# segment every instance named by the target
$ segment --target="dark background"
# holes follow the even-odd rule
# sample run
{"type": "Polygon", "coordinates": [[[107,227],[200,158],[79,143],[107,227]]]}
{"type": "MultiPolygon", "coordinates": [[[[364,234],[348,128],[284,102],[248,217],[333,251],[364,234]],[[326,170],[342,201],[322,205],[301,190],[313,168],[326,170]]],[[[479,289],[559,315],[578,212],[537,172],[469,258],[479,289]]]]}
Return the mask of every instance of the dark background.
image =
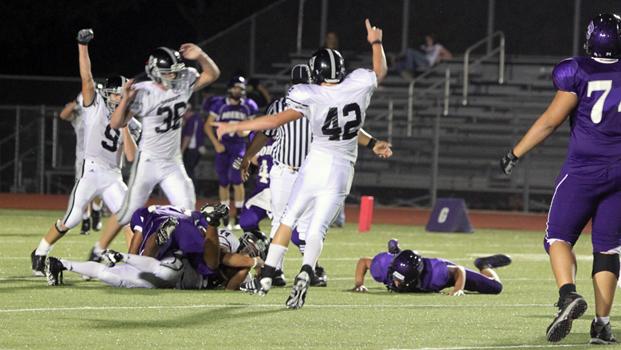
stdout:
{"type": "MultiPolygon", "coordinates": [[[[0,56],[0,74],[77,76],[76,33],[80,28],[91,27],[95,29],[95,39],[92,45],[93,70],[97,77],[119,72],[128,75],[141,71],[146,56],[151,49],[164,45],[176,47],[183,42],[200,42],[276,1],[270,0],[237,1],[189,0],[161,0],[157,1],[137,0],[113,1],[109,0],[69,1],[47,0],[12,0],[0,2],[1,23],[0,42],[6,51],[0,56]]],[[[561,56],[571,56],[573,26],[574,0],[496,0],[495,28],[505,31],[507,38],[507,47],[509,55],[526,54],[561,56]]],[[[458,54],[486,34],[488,0],[412,0],[410,7],[410,45],[418,45],[425,33],[434,32],[445,45],[458,54]]],[[[387,51],[400,51],[402,1],[332,0],[329,5],[328,18],[328,31],[334,30],[340,34],[341,49],[357,51],[366,49],[362,20],[367,16],[384,29],[387,51]]],[[[266,52],[271,51],[270,40],[292,52],[295,48],[297,0],[289,0],[258,22],[257,37],[257,65],[261,67],[262,48],[266,59],[274,59],[266,52]]],[[[305,8],[304,48],[313,49],[319,45],[320,0],[307,0],[305,8]]],[[[580,34],[581,40],[588,19],[599,12],[621,11],[621,0],[582,0],[580,34]]],[[[218,46],[242,46],[246,44],[248,28],[242,28],[234,43],[226,42],[218,46]]],[[[231,59],[244,62],[246,58],[243,54],[236,54],[231,59]]]]}

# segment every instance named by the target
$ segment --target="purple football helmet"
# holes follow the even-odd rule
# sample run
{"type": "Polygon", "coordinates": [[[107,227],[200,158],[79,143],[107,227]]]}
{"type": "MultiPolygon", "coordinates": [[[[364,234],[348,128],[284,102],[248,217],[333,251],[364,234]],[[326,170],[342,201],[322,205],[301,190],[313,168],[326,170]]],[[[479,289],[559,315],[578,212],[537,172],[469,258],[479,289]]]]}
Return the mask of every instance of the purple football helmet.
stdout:
{"type": "Polygon", "coordinates": [[[407,289],[411,287],[415,287],[423,269],[423,264],[422,257],[411,250],[402,250],[393,260],[389,272],[389,278],[393,281],[399,281],[399,286],[396,288],[403,289],[407,289]]]}
{"type": "Polygon", "coordinates": [[[587,54],[592,57],[603,58],[621,58],[621,17],[615,14],[608,13],[606,14],[600,14],[591,20],[587,28],[585,48],[587,54]]]}

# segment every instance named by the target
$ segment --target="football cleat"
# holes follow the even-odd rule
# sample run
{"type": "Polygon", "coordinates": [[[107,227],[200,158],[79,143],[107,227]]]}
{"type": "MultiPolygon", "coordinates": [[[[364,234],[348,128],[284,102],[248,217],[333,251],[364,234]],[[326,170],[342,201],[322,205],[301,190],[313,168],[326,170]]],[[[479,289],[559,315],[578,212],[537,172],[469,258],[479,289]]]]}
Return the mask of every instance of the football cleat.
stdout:
{"type": "Polygon", "coordinates": [[[389,240],[387,245],[388,247],[388,252],[395,255],[399,253],[401,250],[399,246],[399,243],[397,239],[392,239],[390,240],[389,240]]]}
{"type": "Polygon", "coordinates": [[[505,266],[510,265],[512,261],[510,257],[506,255],[502,254],[492,255],[493,256],[481,257],[474,260],[474,265],[480,270],[487,268],[492,268],[492,269],[505,266]]]}
{"type": "Polygon", "coordinates": [[[96,210],[92,210],[91,215],[91,221],[93,230],[98,231],[100,231],[102,228],[101,215],[101,211],[96,210]]]}
{"type": "Polygon", "coordinates": [[[60,260],[54,257],[48,257],[45,261],[45,275],[47,279],[48,285],[52,286],[63,285],[63,271],[66,270],[60,260]]]}
{"type": "Polygon", "coordinates": [[[124,262],[124,255],[116,251],[109,249],[107,249],[102,253],[101,258],[102,263],[103,263],[111,267],[120,262],[124,262]]]}
{"type": "Polygon", "coordinates": [[[306,296],[310,283],[310,278],[309,274],[305,271],[301,271],[296,277],[289,297],[286,302],[286,307],[290,309],[299,309],[304,305],[306,296]]]}
{"type": "Polygon", "coordinates": [[[611,326],[610,322],[604,325],[597,324],[594,319],[591,324],[590,333],[591,338],[589,342],[590,344],[607,345],[612,344],[616,344],[617,342],[615,338],[612,333],[611,326]]]}
{"type": "Polygon", "coordinates": [[[206,204],[201,207],[200,211],[203,216],[208,223],[213,226],[219,226],[220,220],[228,218],[229,211],[229,207],[225,204],[218,204],[214,205],[210,204],[206,204]]]}
{"type": "Polygon", "coordinates": [[[82,220],[82,226],[81,224],[80,234],[83,235],[88,235],[91,227],[90,217],[82,220]]]}
{"type": "Polygon", "coordinates": [[[276,270],[275,275],[275,276],[272,281],[272,286],[278,287],[282,287],[286,286],[286,279],[283,271],[281,270],[276,270]]]}
{"type": "Polygon", "coordinates": [[[258,277],[257,278],[251,279],[245,282],[240,285],[240,290],[252,294],[257,294],[263,296],[267,294],[271,288],[272,284],[272,279],[267,277],[262,278],[258,277]]]}
{"type": "Polygon", "coordinates": [[[34,276],[45,276],[45,261],[47,256],[35,255],[36,250],[33,250],[31,254],[31,264],[32,272],[34,276]]]}
{"type": "Polygon", "coordinates": [[[328,276],[325,274],[325,270],[324,268],[320,266],[316,266],[315,271],[315,273],[311,281],[310,285],[314,287],[326,287],[327,285],[328,276]]]}
{"type": "Polygon", "coordinates": [[[562,299],[560,299],[556,305],[559,309],[552,323],[547,327],[546,336],[547,340],[551,342],[558,342],[567,336],[571,330],[573,320],[577,319],[583,315],[587,309],[588,306],[586,300],[580,295],[574,292],[570,293],[562,299]]]}

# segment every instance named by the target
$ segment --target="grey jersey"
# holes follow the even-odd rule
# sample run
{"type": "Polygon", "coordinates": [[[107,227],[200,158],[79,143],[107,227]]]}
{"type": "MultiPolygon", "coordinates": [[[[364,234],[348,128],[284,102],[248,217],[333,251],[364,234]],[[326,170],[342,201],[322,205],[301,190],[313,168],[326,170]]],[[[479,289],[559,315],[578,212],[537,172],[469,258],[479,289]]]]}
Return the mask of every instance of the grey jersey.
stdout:
{"type": "Polygon", "coordinates": [[[366,69],[356,69],[345,77],[341,83],[335,85],[325,86],[310,84],[299,84],[292,87],[287,94],[286,106],[301,113],[309,120],[313,138],[311,142],[311,151],[316,150],[355,162],[357,155],[357,131],[364,125],[366,110],[370,102],[371,97],[377,85],[377,78],[373,71],[366,69]]]}
{"type": "Polygon", "coordinates": [[[181,157],[180,147],[181,139],[181,120],[187,106],[188,101],[193,93],[192,88],[198,77],[198,72],[193,68],[188,68],[180,72],[182,81],[176,89],[165,89],[153,81],[147,81],[136,84],[137,94],[130,107],[130,111],[137,117],[142,118],[142,134],[139,144],[139,151],[153,159],[172,159],[181,157]]]}
{"type": "Polygon", "coordinates": [[[120,130],[111,128],[109,124],[111,113],[106,105],[105,101],[98,91],[95,96],[94,100],[90,106],[85,106],[82,101],[81,106],[83,113],[84,141],[84,158],[94,160],[101,164],[107,165],[111,167],[119,167],[122,150],[122,135],[120,130]]]}

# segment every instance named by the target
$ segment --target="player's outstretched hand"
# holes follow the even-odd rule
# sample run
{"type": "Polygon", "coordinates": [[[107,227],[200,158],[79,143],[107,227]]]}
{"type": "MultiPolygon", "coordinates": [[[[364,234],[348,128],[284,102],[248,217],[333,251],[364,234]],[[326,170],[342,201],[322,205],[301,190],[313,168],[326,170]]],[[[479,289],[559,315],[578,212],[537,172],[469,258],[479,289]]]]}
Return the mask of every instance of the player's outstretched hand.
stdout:
{"type": "Polygon", "coordinates": [[[352,289],[353,292],[358,292],[363,293],[368,292],[368,288],[363,285],[359,285],[361,286],[357,286],[352,289]]]}
{"type": "Polygon", "coordinates": [[[460,296],[465,296],[465,293],[463,289],[462,289],[455,291],[451,291],[449,294],[449,296],[459,297],[460,296]]]}
{"type": "Polygon", "coordinates": [[[373,148],[373,152],[378,156],[381,158],[387,158],[391,157],[393,153],[391,149],[392,145],[389,143],[385,141],[377,141],[373,148]]]}
{"type": "Polygon", "coordinates": [[[191,60],[196,60],[204,53],[202,49],[198,46],[192,43],[185,43],[180,46],[180,47],[179,51],[183,57],[184,59],[191,60]]]}
{"type": "Polygon", "coordinates": [[[77,36],[77,40],[79,44],[84,45],[88,45],[89,42],[94,38],[94,34],[93,30],[89,28],[90,29],[82,29],[78,32],[77,36]]]}
{"type": "Polygon", "coordinates": [[[246,157],[243,157],[240,164],[240,170],[243,181],[245,182],[249,179],[250,175],[250,171],[249,170],[251,163],[250,159],[246,157]]]}
{"type": "Polygon", "coordinates": [[[500,161],[500,166],[501,170],[504,174],[509,175],[511,174],[512,170],[517,164],[519,160],[519,158],[514,154],[512,150],[510,150],[500,161]]]}
{"type": "Polygon", "coordinates": [[[370,44],[377,41],[381,42],[382,40],[382,29],[372,26],[368,18],[366,19],[365,20],[365,24],[367,31],[367,39],[370,44]]]}
{"type": "Polygon", "coordinates": [[[217,136],[219,140],[221,140],[223,135],[227,134],[231,134],[236,132],[234,123],[213,122],[210,125],[217,128],[216,131],[217,136]]]}
{"type": "Polygon", "coordinates": [[[134,82],[134,79],[130,79],[123,85],[122,90],[122,99],[126,99],[128,103],[132,101],[135,98],[137,91],[133,86],[134,82]]]}

